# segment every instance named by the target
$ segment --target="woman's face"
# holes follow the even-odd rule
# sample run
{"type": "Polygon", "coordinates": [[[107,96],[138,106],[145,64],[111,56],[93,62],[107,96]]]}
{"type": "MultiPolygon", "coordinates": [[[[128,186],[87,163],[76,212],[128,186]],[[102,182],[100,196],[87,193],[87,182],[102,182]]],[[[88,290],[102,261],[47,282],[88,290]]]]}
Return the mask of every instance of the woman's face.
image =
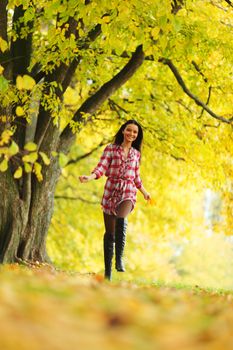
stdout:
{"type": "Polygon", "coordinates": [[[138,135],[138,126],[134,124],[128,124],[123,131],[124,139],[124,141],[128,142],[132,142],[131,143],[136,140],[136,139],[138,135]]]}

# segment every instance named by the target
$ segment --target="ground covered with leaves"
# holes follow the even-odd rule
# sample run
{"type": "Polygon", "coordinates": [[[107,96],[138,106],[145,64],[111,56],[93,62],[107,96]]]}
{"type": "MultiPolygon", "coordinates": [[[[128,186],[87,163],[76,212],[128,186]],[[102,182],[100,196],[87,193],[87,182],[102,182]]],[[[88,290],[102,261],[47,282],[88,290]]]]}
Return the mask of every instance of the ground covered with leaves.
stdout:
{"type": "Polygon", "coordinates": [[[21,267],[17,265],[0,267],[0,318],[1,326],[0,349],[4,350],[15,349],[25,350],[58,349],[109,349],[134,350],[165,349],[186,349],[205,350],[232,349],[233,337],[233,293],[229,292],[204,290],[198,287],[182,288],[160,285],[141,284],[130,282],[107,282],[99,275],[91,275],[69,274],[55,271],[48,266],[40,266],[32,268],[21,267]]]}

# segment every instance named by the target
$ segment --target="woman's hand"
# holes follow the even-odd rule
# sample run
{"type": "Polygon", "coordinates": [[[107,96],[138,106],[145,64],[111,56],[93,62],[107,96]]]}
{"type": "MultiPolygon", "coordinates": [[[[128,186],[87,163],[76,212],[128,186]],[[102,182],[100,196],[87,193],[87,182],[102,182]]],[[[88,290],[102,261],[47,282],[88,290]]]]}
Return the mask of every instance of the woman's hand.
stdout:
{"type": "Polygon", "coordinates": [[[83,175],[79,176],[79,179],[81,183],[85,183],[90,181],[96,178],[96,176],[94,173],[88,176],[89,175],[83,175]]]}
{"type": "Polygon", "coordinates": [[[151,196],[142,185],[141,188],[139,190],[143,195],[145,200],[149,201],[150,199],[151,201],[151,196]]]}
{"type": "Polygon", "coordinates": [[[142,195],[144,195],[144,199],[148,201],[151,200],[151,195],[147,192],[146,192],[142,195]]]}

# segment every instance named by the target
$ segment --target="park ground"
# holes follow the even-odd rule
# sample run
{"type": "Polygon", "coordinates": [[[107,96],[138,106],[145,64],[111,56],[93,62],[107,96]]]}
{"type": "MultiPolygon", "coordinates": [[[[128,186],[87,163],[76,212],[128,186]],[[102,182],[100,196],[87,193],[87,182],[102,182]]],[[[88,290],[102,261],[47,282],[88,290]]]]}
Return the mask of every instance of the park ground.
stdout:
{"type": "Polygon", "coordinates": [[[106,282],[101,275],[72,273],[57,271],[47,265],[35,265],[30,268],[17,265],[4,265],[0,269],[0,318],[1,326],[0,349],[5,350],[55,350],[71,349],[94,350],[113,350],[117,349],[126,350],[169,349],[202,350],[209,349],[213,350],[232,349],[233,339],[233,291],[203,289],[198,286],[170,286],[163,284],[145,282],[124,281],[122,277],[111,282],[106,282]]]}

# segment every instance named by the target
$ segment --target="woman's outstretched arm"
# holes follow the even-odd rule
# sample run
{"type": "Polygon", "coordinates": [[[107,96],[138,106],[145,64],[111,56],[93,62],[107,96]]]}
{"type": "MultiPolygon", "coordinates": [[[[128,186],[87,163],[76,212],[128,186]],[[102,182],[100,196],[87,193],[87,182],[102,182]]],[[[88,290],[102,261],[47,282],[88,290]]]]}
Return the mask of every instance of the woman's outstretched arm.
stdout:
{"type": "Polygon", "coordinates": [[[83,183],[88,182],[92,180],[96,179],[96,175],[97,174],[93,173],[90,175],[83,175],[79,176],[80,183],[81,182],[83,183]]]}

